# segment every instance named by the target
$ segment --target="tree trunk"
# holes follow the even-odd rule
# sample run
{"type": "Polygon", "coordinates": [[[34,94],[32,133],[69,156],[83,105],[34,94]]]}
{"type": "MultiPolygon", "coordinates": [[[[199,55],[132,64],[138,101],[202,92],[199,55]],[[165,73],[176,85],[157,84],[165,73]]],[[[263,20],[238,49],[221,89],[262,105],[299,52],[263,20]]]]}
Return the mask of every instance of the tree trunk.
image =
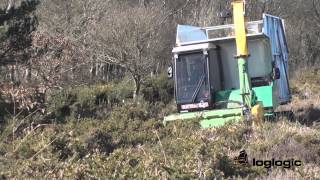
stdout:
{"type": "Polygon", "coordinates": [[[10,78],[11,76],[11,81],[14,82],[16,82],[16,67],[17,66],[13,65],[11,67],[11,74],[10,78]]]}
{"type": "Polygon", "coordinates": [[[6,13],[8,13],[15,5],[15,0],[9,0],[8,3],[7,10],[6,8],[6,13]]]}
{"type": "Polygon", "coordinates": [[[140,75],[134,75],[133,77],[135,84],[135,89],[133,94],[133,98],[135,102],[138,98],[140,94],[141,83],[141,79],[140,75]]]}

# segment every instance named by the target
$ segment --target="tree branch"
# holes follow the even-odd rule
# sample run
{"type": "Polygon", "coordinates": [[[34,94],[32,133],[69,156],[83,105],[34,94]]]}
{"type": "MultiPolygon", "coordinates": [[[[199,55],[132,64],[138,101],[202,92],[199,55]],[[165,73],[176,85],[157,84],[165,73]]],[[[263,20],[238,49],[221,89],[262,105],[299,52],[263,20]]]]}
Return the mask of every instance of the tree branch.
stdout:
{"type": "Polygon", "coordinates": [[[11,9],[14,8],[15,4],[15,0],[9,0],[8,5],[6,9],[6,14],[8,14],[11,9]]]}

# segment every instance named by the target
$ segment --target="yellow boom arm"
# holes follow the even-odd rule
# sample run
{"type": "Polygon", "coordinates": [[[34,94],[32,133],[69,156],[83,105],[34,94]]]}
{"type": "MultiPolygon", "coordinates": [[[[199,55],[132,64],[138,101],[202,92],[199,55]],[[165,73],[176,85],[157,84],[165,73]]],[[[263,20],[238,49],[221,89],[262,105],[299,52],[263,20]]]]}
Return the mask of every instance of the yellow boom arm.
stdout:
{"type": "Polygon", "coordinates": [[[247,42],[246,37],[245,23],[244,14],[244,2],[241,0],[235,0],[232,5],[233,5],[233,12],[234,24],[236,40],[237,52],[237,56],[248,56],[247,42]]]}

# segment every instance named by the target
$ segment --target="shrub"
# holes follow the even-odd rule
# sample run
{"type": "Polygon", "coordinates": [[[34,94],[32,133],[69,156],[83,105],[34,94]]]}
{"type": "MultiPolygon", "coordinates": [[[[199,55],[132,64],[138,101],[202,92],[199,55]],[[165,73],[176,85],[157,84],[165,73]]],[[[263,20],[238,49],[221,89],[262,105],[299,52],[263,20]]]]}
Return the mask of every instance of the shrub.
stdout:
{"type": "Polygon", "coordinates": [[[50,99],[49,112],[54,112],[55,118],[59,122],[64,122],[68,116],[76,119],[83,118],[97,117],[98,115],[102,117],[108,113],[103,111],[109,108],[109,110],[115,106],[121,105],[125,99],[130,98],[132,92],[130,88],[122,82],[116,84],[112,83],[108,85],[84,86],[76,87],[64,90],[54,95],[50,99]]]}
{"type": "Polygon", "coordinates": [[[53,142],[51,146],[52,148],[52,153],[54,154],[58,154],[58,158],[61,160],[64,160],[71,156],[72,156],[73,152],[72,151],[69,147],[69,145],[70,141],[67,138],[63,137],[61,138],[59,138],[53,142]]]}
{"type": "Polygon", "coordinates": [[[142,89],[141,91],[145,100],[151,103],[159,102],[163,102],[164,104],[168,104],[169,102],[173,100],[173,92],[174,94],[173,87],[173,82],[167,78],[168,77],[164,74],[159,74],[161,75],[156,75],[147,79],[143,85],[142,89]]]}
{"type": "Polygon", "coordinates": [[[113,142],[111,135],[98,129],[99,130],[94,130],[91,134],[85,141],[85,146],[87,153],[93,153],[96,151],[100,153],[105,153],[108,155],[113,152],[114,149],[116,148],[113,142]]]}
{"type": "Polygon", "coordinates": [[[30,158],[36,153],[32,147],[33,146],[28,143],[24,143],[24,144],[20,146],[16,153],[15,153],[19,159],[26,159],[30,158]]]}

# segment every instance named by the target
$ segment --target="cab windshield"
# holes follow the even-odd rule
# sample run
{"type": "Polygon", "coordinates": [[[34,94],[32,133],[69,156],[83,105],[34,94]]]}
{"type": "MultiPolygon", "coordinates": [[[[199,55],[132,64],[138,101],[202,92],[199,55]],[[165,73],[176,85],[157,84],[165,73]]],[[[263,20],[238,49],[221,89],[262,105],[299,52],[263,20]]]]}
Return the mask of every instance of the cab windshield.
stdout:
{"type": "Polygon", "coordinates": [[[209,86],[208,79],[207,64],[206,57],[201,53],[195,53],[191,54],[180,55],[176,62],[176,93],[177,103],[179,104],[192,103],[207,102],[209,98],[209,86]]]}

